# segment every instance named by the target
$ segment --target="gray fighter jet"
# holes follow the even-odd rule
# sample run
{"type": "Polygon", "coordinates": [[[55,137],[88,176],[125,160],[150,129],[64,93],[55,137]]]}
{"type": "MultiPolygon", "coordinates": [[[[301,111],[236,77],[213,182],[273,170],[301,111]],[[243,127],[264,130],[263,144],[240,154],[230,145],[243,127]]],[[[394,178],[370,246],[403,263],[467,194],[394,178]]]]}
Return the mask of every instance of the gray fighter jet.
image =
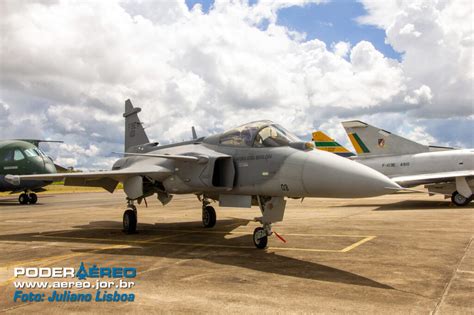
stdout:
{"type": "Polygon", "coordinates": [[[88,186],[102,187],[112,193],[119,182],[123,183],[128,206],[123,216],[123,227],[125,232],[132,233],[136,231],[137,219],[137,209],[133,202],[141,203],[145,198],[156,194],[159,201],[164,205],[171,201],[174,194],[195,194],[202,203],[202,226],[209,228],[216,224],[216,214],[214,208],[210,206],[211,200],[218,201],[220,207],[236,207],[249,208],[253,205],[259,207],[262,215],[258,220],[263,225],[254,231],[253,240],[256,248],[265,248],[267,244],[267,237],[272,234],[272,223],[282,221],[286,203],[285,198],[324,197],[349,198],[370,197],[390,193],[400,187],[384,175],[368,167],[329,153],[315,150],[313,144],[303,142],[281,126],[270,121],[257,121],[246,124],[219,134],[194,139],[179,143],[161,146],[156,142],[150,142],[137,115],[142,109],[133,107],[129,99],[125,103],[125,156],[115,162],[111,171],[67,174],[54,174],[19,176],[12,175],[6,177],[11,183],[18,184],[24,180],[64,180],[65,185],[88,186]]]}
{"type": "MultiPolygon", "coordinates": [[[[465,206],[473,200],[474,178],[474,149],[456,149],[445,147],[423,145],[360,121],[346,121],[341,123],[356,151],[357,155],[348,158],[372,168],[386,175],[403,187],[411,187],[424,184],[430,194],[442,194],[451,198],[452,202],[459,206],[465,206]]],[[[313,139],[317,148],[338,154],[348,156],[349,151],[320,131],[313,133],[313,139]]]]}

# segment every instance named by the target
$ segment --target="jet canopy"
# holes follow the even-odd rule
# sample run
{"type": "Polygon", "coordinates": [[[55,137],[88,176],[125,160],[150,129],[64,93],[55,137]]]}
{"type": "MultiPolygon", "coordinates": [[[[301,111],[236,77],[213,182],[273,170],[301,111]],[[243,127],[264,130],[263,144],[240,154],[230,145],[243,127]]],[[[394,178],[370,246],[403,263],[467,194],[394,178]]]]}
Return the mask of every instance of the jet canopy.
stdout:
{"type": "Polygon", "coordinates": [[[256,121],[234,128],[223,133],[219,139],[219,144],[228,146],[247,147],[274,147],[287,146],[293,142],[301,142],[301,140],[281,126],[270,121],[256,121]]]}

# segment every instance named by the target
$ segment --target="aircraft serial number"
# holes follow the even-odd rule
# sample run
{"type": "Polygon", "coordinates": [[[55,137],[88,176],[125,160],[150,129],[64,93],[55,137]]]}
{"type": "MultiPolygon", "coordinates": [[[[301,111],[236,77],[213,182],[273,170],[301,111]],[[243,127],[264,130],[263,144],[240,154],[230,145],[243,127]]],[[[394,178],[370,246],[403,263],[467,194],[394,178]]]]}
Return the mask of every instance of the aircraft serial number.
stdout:
{"type": "Polygon", "coordinates": [[[267,154],[263,155],[248,156],[244,156],[236,157],[235,160],[237,161],[242,161],[259,160],[265,160],[270,159],[272,158],[272,154],[267,154]]]}
{"type": "MultiPolygon", "coordinates": [[[[384,163],[383,162],[382,167],[395,167],[397,166],[396,163],[384,163]]],[[[404,167],[410,166],[410,163],[408,162],[401,162],[399,166],[404,167]]]]}

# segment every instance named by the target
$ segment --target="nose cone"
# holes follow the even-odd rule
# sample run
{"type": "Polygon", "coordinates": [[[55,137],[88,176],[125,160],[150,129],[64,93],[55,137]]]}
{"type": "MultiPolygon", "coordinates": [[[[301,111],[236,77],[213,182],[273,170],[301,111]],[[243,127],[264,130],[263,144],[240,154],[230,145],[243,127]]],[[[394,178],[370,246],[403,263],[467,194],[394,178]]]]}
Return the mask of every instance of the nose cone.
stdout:
{"type": "Polygon", "coordinates": [[[52,161],[48,159],[48,162],[47,160],[44,166],[45,170],[44,173],[48,173],[52,174],[53,173],[57,173],[56,167],[52,161]]]}
{"type": "Polygon", "coordinates": [[[372,197],[395,192],[400,186],[381,173],[361,164],[325,151],[315,150],[305,153],[309,155],[307,156],[303,169],[303,181],[304,187],[309,196],[318,197],[353,198],[372,197]]]}

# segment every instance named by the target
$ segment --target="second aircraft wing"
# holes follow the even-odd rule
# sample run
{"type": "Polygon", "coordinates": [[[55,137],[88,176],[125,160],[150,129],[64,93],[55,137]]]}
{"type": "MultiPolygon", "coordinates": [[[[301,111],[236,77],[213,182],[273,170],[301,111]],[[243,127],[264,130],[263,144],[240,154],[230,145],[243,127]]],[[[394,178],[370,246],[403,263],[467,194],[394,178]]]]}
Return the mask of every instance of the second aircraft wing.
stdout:
{"type": "Polygon", "coordinates": [[[458,171],[446,172],[428,173],[424,174],[403,176],[393,177],[391,179],[403,187],[407,187],[425,184],[449,181],[454,181],[456,177],[469,177],[474,176],[474,171],[470,170],[465,171],[458,171]]]}

